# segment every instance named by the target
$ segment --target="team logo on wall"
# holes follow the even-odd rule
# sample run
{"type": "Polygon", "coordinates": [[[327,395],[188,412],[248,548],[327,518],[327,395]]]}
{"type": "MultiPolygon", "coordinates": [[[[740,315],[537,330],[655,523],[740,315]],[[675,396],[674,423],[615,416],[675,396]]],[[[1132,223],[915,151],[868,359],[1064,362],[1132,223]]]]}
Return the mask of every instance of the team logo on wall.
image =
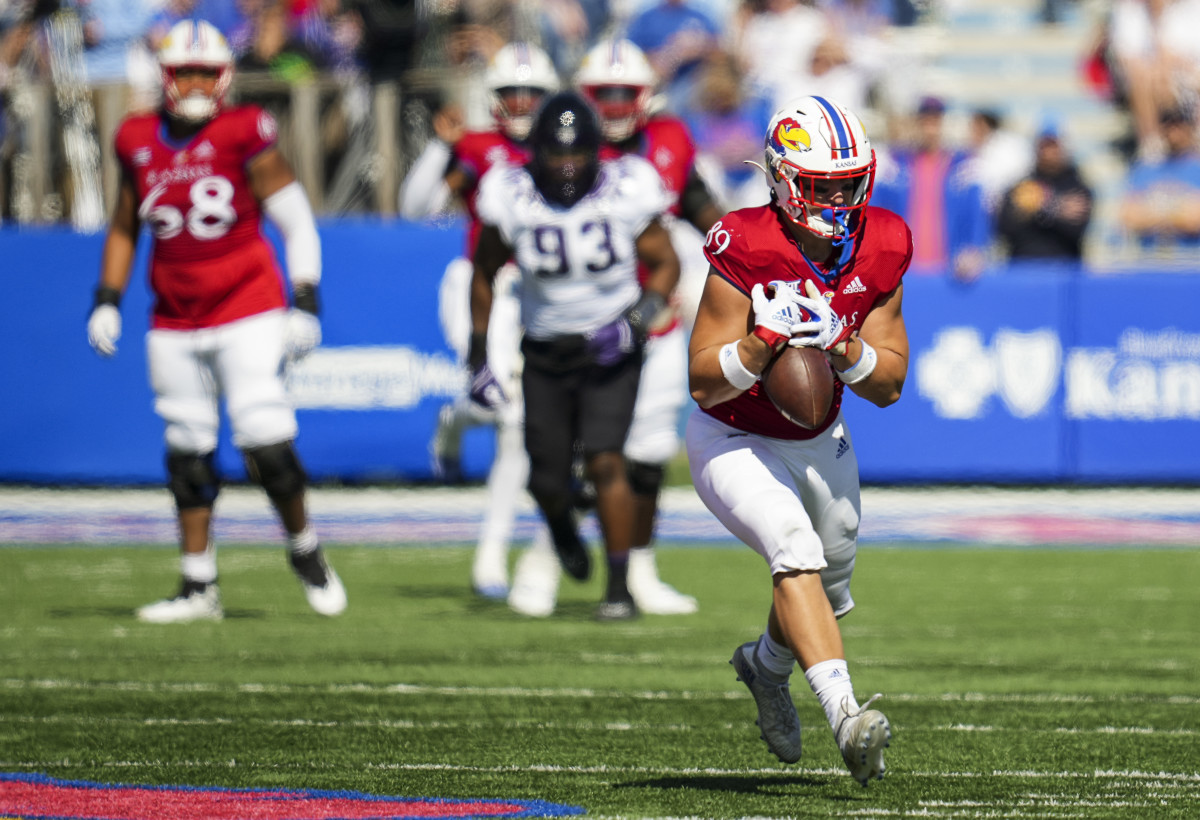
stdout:
{"type": "Polygon", "coordinates": [[[529,818],[584,814],[584,808],[535,800],[478,800],[373,796],[361,792],[269,789],[239,789],[107,784],[74,780],[61,780],[38,774],[0,774],[0,818],[16,817],[24,820],[89,820],[102,817],[106,820],[157,820],[161,818],[205,817],[209,820],[237,820],[248,817],[270,820],[403,820],[414,818],[529,818]]]}
{"type": "Polygon", "coordinates": [[[997,371],[999,394],[1012,415],[1018,418],[1029,418],[1036,415],[1044,409],[1057,388],[1062,368],[1062,348],[1057,334],[1049,329],[1021,332],[1003,327],[993,336],[992,347],[997,371]]]}

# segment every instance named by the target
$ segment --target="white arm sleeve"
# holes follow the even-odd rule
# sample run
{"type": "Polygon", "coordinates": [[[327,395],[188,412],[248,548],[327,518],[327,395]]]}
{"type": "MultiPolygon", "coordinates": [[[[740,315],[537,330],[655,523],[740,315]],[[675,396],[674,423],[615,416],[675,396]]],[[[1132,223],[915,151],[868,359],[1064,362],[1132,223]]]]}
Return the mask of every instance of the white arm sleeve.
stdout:
{"type": "Polygon", "coordinates": [[[451,158],[451,148],[439,139],[430,139],[421,155],[414,162],[401,187],[398,206],[402,217],[412,220],[418,220],[438,213],[446,209],[451,199],[451,192],[445,181],[445,173],[451,158]]]}
{"type": "Polygon", "coordinates": [[[314,216],[305,191],[298,181],[293,181],[263,201],[263,211],[278,228],[283,236],[288,275],[293,285],[300,284],[316,285],[320,282],[322,269],[320,240],[316,228],[314,216]]]}

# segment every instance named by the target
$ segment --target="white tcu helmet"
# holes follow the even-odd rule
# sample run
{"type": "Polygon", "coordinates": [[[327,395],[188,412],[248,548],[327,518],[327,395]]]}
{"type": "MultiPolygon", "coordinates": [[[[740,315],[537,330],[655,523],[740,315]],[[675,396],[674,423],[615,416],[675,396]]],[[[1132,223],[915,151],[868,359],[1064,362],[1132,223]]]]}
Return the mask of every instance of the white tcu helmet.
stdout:
{"type": "Polygon", "coordinates": [[[169,114],[182,120],[195,123],[206,121],[216,115],[229,88],[233,73],[233,56],[224,36],[212,24],[199,20],[183,20],[173,26],[162,41],[158,54],[162,75],[165,108],[169,114]],[[217,83],[211,96],[196,92],[181,98],[176,82],[176,73],[183,68],[205,68],[218,70],[217,83]]]}
{"type": "Polygon", "coordinates": [[[764,153],[767,177],[775,204],[793,222],[818,235],[844,241],[854,239],[861,227],[861,212],[871,198],[876,164],[874,151],[860,119],[841,105],[821,97],[809,96],[791,101],[773,115],[767,128],[764,153]],[[832,205],[827,200],[830,188],[843,185],[844,198],[842,204],[832,205]]]}
{"type": "Polygon", "coordinates": [[[527,138],[533,123],[533,116],[542,98],[560,87],[558,75],[548,55],[536,45],[524,42],[513,42],[502,47],[493,57],[486,72],[485,80],[491,99],[491,109],[498,127],[512,139],[522,142],[527,138]]]}
{"type": "Polygon", "coordinates": [[[585,56],[576,75],[575,84],[599,113],[604,138],[611,142],[623,142],[642,127],[650,114],[650,106],[658,80],[657,75],[643,52],[628,39],[613,39],[600,41],[585,56]]]}

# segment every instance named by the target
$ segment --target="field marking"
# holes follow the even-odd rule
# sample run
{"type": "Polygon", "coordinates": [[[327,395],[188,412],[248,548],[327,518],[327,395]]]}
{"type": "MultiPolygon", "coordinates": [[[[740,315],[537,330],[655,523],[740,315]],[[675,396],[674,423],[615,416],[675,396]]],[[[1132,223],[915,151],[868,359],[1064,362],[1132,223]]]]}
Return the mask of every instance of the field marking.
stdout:
{"type": "MultiPolygon", "coordinates": [[[[710,731],[735,730],[749,724],[750,720],[731,722],[712,722],[701,724],[675,723],[655,723],[643,721],[549,721],[539,718],[488,720],[393,720],[383,719],[319,720],[296,718],[217,717],[211,718],[170,718],[98,717],[68,714],[37,715],[0,715],[0,724],[52,725],[131,725],[155,727],[256,725],[277,728],[293,727],[347,729],[410,729],[414,730],[499,728],[508,729],[541,729],[615,732],[626,731],[710,731]]],[[[1162,729],[1142,726],[1124,727],[1105,726],[1093,728],[1064,727],[1037,729],[1021,726],[904,725],[904,732],[1017,732],[1023,734],[1122,735],[1168,737],[1200,737],[1200,729],[1162,729]]],[[[827,730],[823,724],[803,726],[804,733],[824,734],[827,730]]]]}
{"type": "MultiPolygon", "coordinates": [[[[524,687],[484,687],[397,683],[391,684],[285,684],[186,682],[96,681],[73,679],[34,679],[0,678],[0,688],[15,690],[43,690],[68,689],[158,693],[194,693],[297,694],[310,693],[404,695],[437,695],[470,697],[589,698],[609,698],[666,701],[744,700],[751,697],[745,690],[707,691],[632,691],[611,689],[524,687]]],[[[1200,705],[1200,697],[1177,695],[1085,695],[963,692],[937,694],[885,693],[884,701],[920,703],[969,703],[1080,704],[1133,703],[1190,706],[1200,705]]]]}

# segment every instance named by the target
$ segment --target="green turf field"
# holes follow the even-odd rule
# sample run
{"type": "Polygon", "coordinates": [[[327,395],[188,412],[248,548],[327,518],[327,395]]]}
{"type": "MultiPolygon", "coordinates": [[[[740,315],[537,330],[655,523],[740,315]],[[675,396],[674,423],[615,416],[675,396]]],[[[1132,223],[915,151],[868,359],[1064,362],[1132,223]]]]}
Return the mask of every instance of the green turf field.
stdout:
{"type": "Polygon", "coordinates": [[[559,612],[547,621],[526,620],[468,593],[468,549],[331,547],[329,553],[350,593],[350,610],[336,621],[310,614],[278,548],[221,547],[224,623],[150,627],[134,621],[133,608],[174,590],[177,563],[170,548],[3,547],[0,558],[0,772],[41,772],[58,778],[130,783],[357,790],[378,795],[540,799],[583,807],[590,817],[1200,817],[1200,550],[1021,550],[866,546],[861,550],[853,589],[859,608],[842,622],[856,688],[862,699],[877,691],[895,730],[886,779],[863,790],[845,772],[822,712],[800,676],[793,678],[806,752],[799,766],[779,765],[759,740],[752,701],[726,662],[736,645],[757,636],[765,620],[769,585],[759,558],[744,548],[663,548],[658,557],[665,577],[701,600],[700,614],[603,625],[589,619],[601,585],[565,583],[559,612]]]}

